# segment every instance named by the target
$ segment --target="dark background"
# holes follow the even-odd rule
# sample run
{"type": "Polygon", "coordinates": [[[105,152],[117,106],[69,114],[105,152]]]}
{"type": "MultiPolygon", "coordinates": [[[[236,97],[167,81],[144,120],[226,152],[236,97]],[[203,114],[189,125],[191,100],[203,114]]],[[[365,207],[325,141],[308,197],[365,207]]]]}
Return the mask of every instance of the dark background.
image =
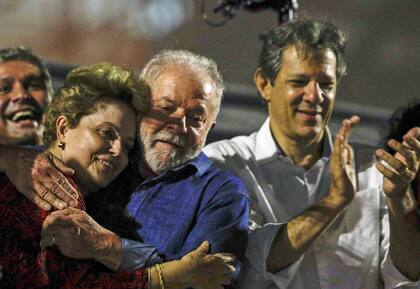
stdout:
{"type": "MultiPolygon", "coordinates": [[[[35,52],[54,64],[53,69],[60,77],[61,64],[75,65],[106,61],[138,70],[154,53],[164,48],[185,48],[214,58],[222,69],[228,88],[217,127],[210,136],[210,140],[227,137],[256,130],[265,118],[265,110],[253,87],[252,78],[260,48],[259,34],[277,24],[277,15],[272,11],[253,13],[239,11],[234,19],[222,27],[215,28],[208,25],[201,19],[200,0],[71,0],[0,0],[0,47],[22,45],[31,46],[35,52]]],[[[363,124],[355,132],[354,139],[367,143],[376,144],[386,127],[386,120],[394,108],[405,104],[413,98],[420,98],[418,91],[420,66],[420,0],[299,0],[299,15],[332,21],[345,31],[349,38],[347,54],[348,74],[340,84],[332,126],[334,130],[344,116],[354,113],[361,114],[363,124]]],[[[218,1],[208,0],[207,6],[211,7],[218,1]]]]}

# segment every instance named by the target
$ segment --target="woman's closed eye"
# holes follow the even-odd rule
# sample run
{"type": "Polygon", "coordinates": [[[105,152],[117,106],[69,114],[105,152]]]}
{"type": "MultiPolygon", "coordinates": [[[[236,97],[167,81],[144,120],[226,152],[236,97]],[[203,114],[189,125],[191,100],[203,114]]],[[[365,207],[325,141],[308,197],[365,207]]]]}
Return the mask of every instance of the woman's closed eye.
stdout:
{"type": "Polygon", "coordinates": [[[107,140],[114,140],[118,137],[118,133],[113,129],[109,128],[101,128],[97,129],[98,132],[101,137],[107,140]]]}

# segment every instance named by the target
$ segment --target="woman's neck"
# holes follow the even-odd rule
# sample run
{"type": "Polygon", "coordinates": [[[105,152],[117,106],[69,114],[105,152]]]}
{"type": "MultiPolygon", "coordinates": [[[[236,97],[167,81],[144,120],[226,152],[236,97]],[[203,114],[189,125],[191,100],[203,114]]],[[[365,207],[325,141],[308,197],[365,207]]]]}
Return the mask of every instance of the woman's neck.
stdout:
{"type": "MultiPolygon", "coordinates": [[[[49,159],[50,157],[50,162],[54,164],[58,171],[58,168],[57,163],[61,163],[63,165],[71,168],[64,160],[63,158],[62,149],[55,146],[51,147],[53,148],[48,148],[46,152],[50,154],[49,159]]],[[[93,191],[94,190],[89,190],[89,188],[85,187],[78,179],[76,171],[75,174],[71,176],[77,186],[77,191],[85,197],[88,193],[93,191]]]]}

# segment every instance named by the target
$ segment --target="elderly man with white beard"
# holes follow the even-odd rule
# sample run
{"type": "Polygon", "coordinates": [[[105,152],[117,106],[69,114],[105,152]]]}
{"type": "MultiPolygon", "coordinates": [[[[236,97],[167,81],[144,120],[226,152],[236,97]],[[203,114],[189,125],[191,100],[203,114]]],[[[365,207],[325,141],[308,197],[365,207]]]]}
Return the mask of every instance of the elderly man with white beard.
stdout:
{"type": "MultiPolygon", "coordinates": [[[[216,168],[212,163],[201,151],[209,131],[215,123],[219,109],[224,85],[216,64],[210,59],[184,50],[165,50],[153,57],[142,71],[141,77],[151,88],[151,105],[149,110],[140,120],[139,127],[140,133],[139,148],[133,158],[133,166],[128,169],[106,190],[93,195],[87,201],[87,206],[95,220],[111,229],[116,226],[127,225],[127,236],[140,237],[141,242],[108,235],[109,247],[103,250],[103,254],[114,259],[112,269],[129,270],[155,264],[162,261],[178,259],[199,246],[203,241],[208,240],[211,252],[221,252],[235,254],[238,268],[246,247],[249,203],[246,187],[238,177],[227,171],[216,168]],[[128,225],[127,217],[134,222],[135,229],[128,225]]],[[[54,205],[55,201],[63,202],[59,195],[55,195],[55,188],[66,182],[64,178],[52,180],[47,176],[54,168],[45,166],[40,170],[29,168],[27,176],[12,180],[19,189],[23,182],[30,183],[35,180],[50,184],[45,186],[55,198],[41,201],[54,205]]],[[[53,233],[63,236],[67,236],[76,231],[82,220],[72,217],[72,213],[68,212],[57,217],[60,221],[67,220],[68,225],[53,233]]],[[[43,193],[26,190],[25,194],[30,195],[43,193]]],[[[97,250],[87,245],[83,250],[97,250]]],[[[28,166],[22,162],[18,162],[16,166],[28,166]]],[[[83,252],[78,251],[76,255],[80,256],[83,252]]],[[[48,234],[48,227],[43,231],[48,234]]]]}

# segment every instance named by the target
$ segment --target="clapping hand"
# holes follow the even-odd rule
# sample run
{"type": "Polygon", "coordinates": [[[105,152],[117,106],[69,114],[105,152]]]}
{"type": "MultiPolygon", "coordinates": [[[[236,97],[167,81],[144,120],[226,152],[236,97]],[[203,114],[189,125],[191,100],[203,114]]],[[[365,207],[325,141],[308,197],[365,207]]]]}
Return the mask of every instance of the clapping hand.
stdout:
{"type": "Polygon", "coordinates": [[[343,120],[342,126],[336,136],[334,144],[333,151],[331,155],[330,164],[331,190],[331,194],[344,201],[349,204],[353,200],[355,193],[355,175],[353,165],[353,161],[354,157],[352,149],[348,142],[352,128],[359,123],[360,119],[356,116],[352,116],[351,118],[343,120]]]}

